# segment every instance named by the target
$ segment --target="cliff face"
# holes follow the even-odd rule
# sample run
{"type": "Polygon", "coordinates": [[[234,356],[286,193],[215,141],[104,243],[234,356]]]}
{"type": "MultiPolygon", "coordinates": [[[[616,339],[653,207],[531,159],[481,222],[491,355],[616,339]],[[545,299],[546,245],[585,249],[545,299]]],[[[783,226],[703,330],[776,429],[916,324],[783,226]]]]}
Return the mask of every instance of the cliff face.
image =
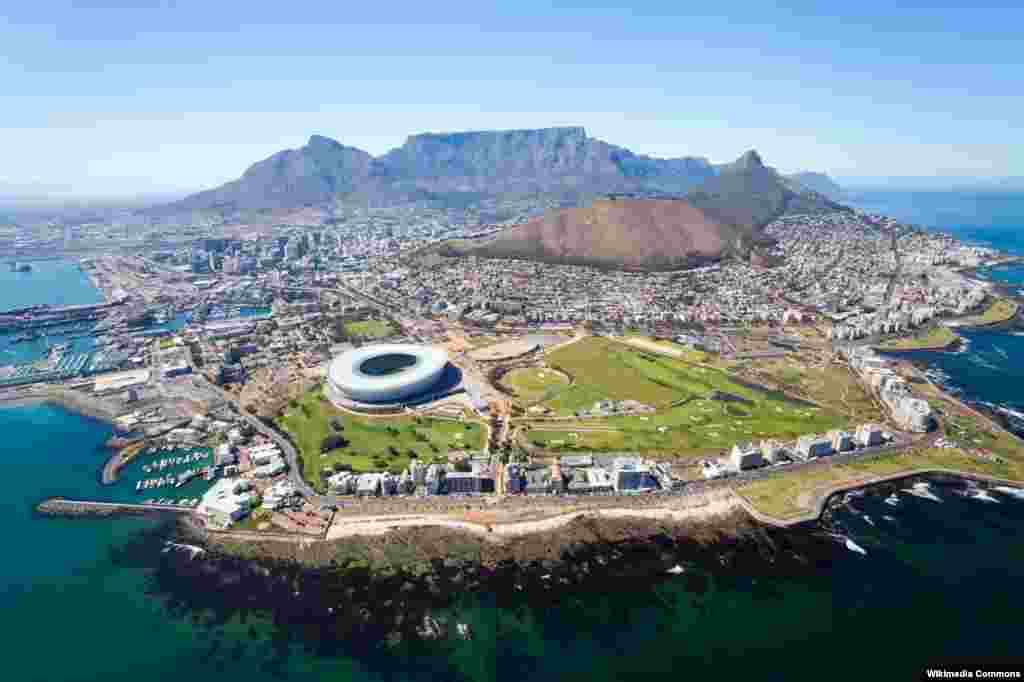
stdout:
{"type": "Polygon", "coordinates": [[[752,236],[770,221],[786,213],[812,213],[846,209],[823,196],[800,187],[793,188],[791,183],[773,169],[765,165],[757,152],[752,150],[747,152],[734,162],[717,167],[718,173],[687,194],[687,200],[721,222],[747,230],[752,236]]]}
{"type": "Polygon", "coordinates": [[[179,210],[289,208],[321,204],[352,194],[387,200],[423,194],[472,193],[488,195],[512,192],[597,194],[603,192],[652,190],[681,193],[715,174],[712,165],[702,158],[659,159],[643,156],[590,137],[581,126],[540,129],[411,135],[402,146],[378,158],[325,137],[315,136],[301,149],[282,151],[250,167],[239,179],[161,208],[167,213],[179,210]]]}
{"type": "Polygon", "coordinates": [[[369,179],[373,157],[364,151],[343,145],[326,137],[313,135],[305,147],[298,149],[281,151],[247,169],[241,177],[218,188],[198,193],[166,207],[173,210],[293,208],[323,203],[341,194],[355,191],[369,179]]]}

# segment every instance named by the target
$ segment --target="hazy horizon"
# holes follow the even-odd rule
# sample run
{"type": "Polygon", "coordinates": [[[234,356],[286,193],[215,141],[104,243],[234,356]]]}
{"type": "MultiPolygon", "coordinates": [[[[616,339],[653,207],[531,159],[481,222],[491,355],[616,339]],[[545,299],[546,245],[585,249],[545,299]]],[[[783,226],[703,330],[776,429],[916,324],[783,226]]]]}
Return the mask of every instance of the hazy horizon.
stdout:
{"type": "Polygon", "coordinates": [[[1024,62],[1017,45],[1024,7],[957,8],[883,4],[872,0],[819,13],[813,3],[726,3],[704,13],[660,0],[635,7],[596,3],[590,7],[526,0],[502,8],[456,1],[426,6],[344,6],[320,1],[268,6],[227,0],[212,4],[189,0],[153,3],[42,1],[12,4],[1,21],[4,127],[0,131],[0,182],[28,189],[41,183],[68,196],[128,196],[191,192],[235,179],[249,165],[282,149],[299,147],[315,132],[379,155],[416,132],[547,127],[580,124],[594,137],[656,157],[704,156],[719,164],[756,147],[767,162],[785,172],[812,170],[843,176],[1024,176],[1024,141],[1013,123],[1024,111],[1019,75],[1024,62]]]}

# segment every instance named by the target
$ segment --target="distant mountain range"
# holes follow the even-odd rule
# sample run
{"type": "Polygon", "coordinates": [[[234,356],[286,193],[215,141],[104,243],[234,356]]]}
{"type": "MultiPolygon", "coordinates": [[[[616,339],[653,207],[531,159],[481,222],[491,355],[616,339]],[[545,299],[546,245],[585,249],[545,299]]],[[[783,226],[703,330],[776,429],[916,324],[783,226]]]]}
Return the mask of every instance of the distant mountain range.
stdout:
{"type": "Polygon", "coordinates": [[[835,201],[842,200],[846,195],[844,189],[826,174],[818,172],[802,172],[784,176],[789,180],[804,188],[814,191],[835,201]]]}
{"type": "Polygon", "coordinates": [[[200,210],[236,211],[297,208],[321,205],[340,199],[402,202],[442,197],[455,201],[501,194],[546,194],[570,196],[589,196],[613,192],[656,192],[681,195],[717,173],[716,169],[707,159],[696,157],[660,159],[642,155],[588,136],[582,127],[562,127],[545,129],[422,134],[410,136],[402,146],[379,157],[319,135],[312,136],[303,148],[281,151],[247,169],[238,180],[149,210],[154,215],[200,210]]]}

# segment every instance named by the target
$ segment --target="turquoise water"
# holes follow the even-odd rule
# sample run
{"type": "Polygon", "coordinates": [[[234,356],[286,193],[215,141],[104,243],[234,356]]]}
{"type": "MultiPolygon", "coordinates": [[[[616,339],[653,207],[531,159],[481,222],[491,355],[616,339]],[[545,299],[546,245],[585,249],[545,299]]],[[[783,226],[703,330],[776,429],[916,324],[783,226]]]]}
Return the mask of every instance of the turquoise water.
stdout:
{"type": "MultiPolygon", "coordinates": [[[[79,521],[35,518],[30,507],[46,495],[116,499],[134,496],[133,486],[103,490],[98,481],[107,427],[48,406],[0,410],[0,428],[6,437],[0,456],[8,492],[0,506],[0,525],[9,547],[0,566],[0,603],[4,617],[5,680],[83,680],[276,679],[331,679],[614,680],[652,674],[723,679],[861,679],[866,665],[882,679],[918,677],[921,666],[942,656],[972,659],[991,657],[1019,660],[1017,590],[1024,573],[1020,536],[1024,528],[1024,502],[994,491],[995,504],[964,497],[958,485],[934,486],[941,504],[900,493],[899,506],[886,505],[882,490],[835,508],[826,528],[849,536],[868,551],[866,557],[847,550],[817,528],[776,535],[742,552],[730,545],[687,565],[687,574],[674,578],[642,567],[610,579],[517,591],[509,585],[478,593],[453,588],[452,614],[475,627],[473,642],[452,641],[413,648],[343,642],[331,654],[307,652],[302,645],[319,631],[281,615],[280,606],[254,592],[244,608],[221,612],[215,596],[231,588],[212,577],[192,592],[173,592],[146,561],[127,561],[119,550],[157,526],[151,520],[79,521]]],[[[1024,201],[1010,198],[987,203],[970,196],[922,198],[892,195],[860,197],[878,210],[964,234],[969,239],[1024,253],[1018,232],[1024,218],[1024,201]]],[[[969,332],[972,353],[935,355],[933,362],[966,395],[1024,406],[1024,338],[1000,332],[969,332]]],[[[33,302],[0,287],[0,309],[46,301],[85,302],[99,298],[75,272],[55,264],[52,286],[67,289],[63,294],[38,288],[33,302]]],[[[1012,268],[992,275],[1020,283],[1024,277],[1012,268]]],[[[129,466],[128,482],[141,473],[129,466]]],[[[379,602],[395,595],[375,594],[379,602]]]]}
{"type": "MultiPolygon", "coordinates": [[[[63,305],[100,303],[104,300],[99,291],[94,288],[75,262],[67,261],[33,261],[33,272],[23,273],[11,272],[7,267],[0,267],[0,312],[40,304],[63,305]]],[[[30,362],[46,356],[48,344],[69,342],[73,352],[87,352],[93,349],[95,344],[91,338],[70,340],[57,333],[44,338],[17,343],[13,341],[14,334],[0,334],[0,365],[30,362]]]]}
{"type": "Polygon", "coordinates": [[[40,304],[63,305],[101,303],[103,299],[101,295],[91,284],[76,262],[68,261],[32,261],[33,272],[24,273],[11,272],[8,267],[0,268],[0,312],[40,304]]]}
{"type": "MultiPolygon", "coordinates": [[[[871,192],[859,194],[853,203],[863,209],[882,213],[946,232],[971,243],[996,248],[1014,255],[1024,256],[1024,193],[871,192]]],[[[1024,412],[1024,329],[1001,329],[997,330],[958,330],[966,344],[956,353],[916,353],[912,357],[928,364],[945,387],[969,400],[979,401],[1018,412],[1024,412]]],[[[979,277],[1011,286],[1011,291],[1019,295],[1024,288],[1024,264],[1012,264],[978,272],[979,277]]]]}

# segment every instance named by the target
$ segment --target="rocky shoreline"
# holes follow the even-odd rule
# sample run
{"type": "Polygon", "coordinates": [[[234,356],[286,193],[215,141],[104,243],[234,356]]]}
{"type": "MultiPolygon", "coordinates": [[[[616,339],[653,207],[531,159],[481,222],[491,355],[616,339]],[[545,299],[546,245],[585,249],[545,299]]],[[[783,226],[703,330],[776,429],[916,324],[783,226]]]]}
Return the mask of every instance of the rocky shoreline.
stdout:
{"type": "MultiPolygon", "coordinates": [[[[298,637],[308,650],[326,656],[345,654],[373,664],[382,649],[405,652],[434,640],[471,639],[472,631],[462,624],[476,604],[509,612],[523,605],[541,607],[555,596],[601,594],[613,590],[646,590],[663,580],[682,580],[698,596],[716,576],[788,575],[823,570],[844,551],[828,536],[817,531],[781,529],[761,525],[740,511],[710,522],[666,524],[649,520],[590,518],[576,519],[556,532],[531,534],[499,546],[469,534],[438,528],[400,530],[388,536],[314,545],[271,543],[242,550],[176,522],[143,533],[132,543],[115,551],[115,562],[150,569],[149,592],[163,601],[169,614],[216,628],[231,620],[263,617],[274,625],[270,641],[298,637]]],[[[271,665],[286,665],[289,652],[282,646],[271,665]]],[[[253,639],[268,637],[253,631],[253,639]]]]}

